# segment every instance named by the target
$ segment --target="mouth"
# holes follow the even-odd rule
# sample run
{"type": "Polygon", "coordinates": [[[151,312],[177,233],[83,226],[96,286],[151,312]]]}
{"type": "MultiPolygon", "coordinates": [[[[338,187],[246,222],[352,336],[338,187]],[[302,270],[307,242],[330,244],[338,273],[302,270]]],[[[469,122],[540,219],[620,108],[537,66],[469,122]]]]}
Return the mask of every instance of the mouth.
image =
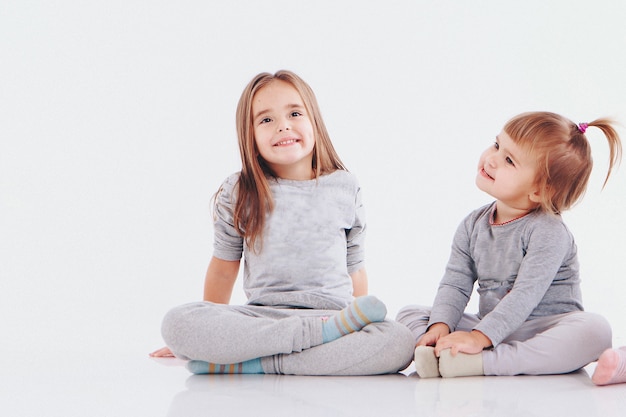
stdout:
{"type": "Polygon", "coordinates": [[[300,140],[293,138],[288,138],[290,139],[285,139],[278,142],[273,145],[274,146],[278,146],[278,147],[282,146],[286,146],[291,145],[298,142],[300,140]]]}
{"type": "Polygon", "coordinates": [[[483,176],[491,180],[494,180],[494,177],[493,177],[486,172],[484,168],[481,168],[480,172],[482,176],[483,176]]]}

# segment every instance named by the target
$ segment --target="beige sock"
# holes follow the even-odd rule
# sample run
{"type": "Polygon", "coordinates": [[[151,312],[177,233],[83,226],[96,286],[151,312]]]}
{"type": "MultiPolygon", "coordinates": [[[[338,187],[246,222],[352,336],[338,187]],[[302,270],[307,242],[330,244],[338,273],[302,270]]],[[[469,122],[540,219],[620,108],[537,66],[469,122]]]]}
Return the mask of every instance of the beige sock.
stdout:
{"type": "Polygon", "coordinates": [[[439,363],[439,371],[442,377],[448,377],[475,376],[484,375],[482,353],[476,354],[457,353],[455,357],[450,353],[450,349],[447,349],[440,352],[439,363]]]}
{"type": "Polygon", "coordinates": [[[414,362],[416,371],[420,378],[432,378],[440,376],[439,369],[439,361],[434,352],[434,347],[430,346],[418,346],[415,350],[414,362]]]}

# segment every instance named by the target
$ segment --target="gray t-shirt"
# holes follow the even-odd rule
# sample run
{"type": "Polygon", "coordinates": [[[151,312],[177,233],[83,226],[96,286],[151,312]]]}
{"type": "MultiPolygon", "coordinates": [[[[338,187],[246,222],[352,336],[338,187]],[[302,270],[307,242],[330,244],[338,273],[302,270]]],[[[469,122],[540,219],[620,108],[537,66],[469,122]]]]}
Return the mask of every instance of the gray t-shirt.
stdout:
{"type": "Polygon", "coordinates": [[[345,170],[338,170],[333,173],[321,176],[317,179],[301,181],[270,178],[269,182],[275,205],[274,210],[268,214],[261,239],[257,239],[256,252],[247,246],[234,227],[233,212],[236,199],[236,189],[239,173],[233,174],[225,180],[217,197],[214,227],[214,256],[220,259],[232,261],[244,259],[243,287],[248,298],[248,304],[320,309],[342,309],[352,301],[352,282],[349,274],[364,267],[364,255],[365,221],[359,186],[355,176],[345,170]]]}
{"type": "Polygon", "coordinates": [[[518,328],[527,320],[545,316],[583,310],[580,286],[577,249],[572,235],[559,216],[539,211],[534,211],[519,219],[500,225],[492,224],[495,202],[476,210],[466,217],[458,228],[453,241],[450,258],[436,296],[429,323],[444,322],[454,331],[467,305],[475,282],[478,282],[479,306],[478,317],[482,320],[475,328],[489,337],[495,346],[518,328]]]}

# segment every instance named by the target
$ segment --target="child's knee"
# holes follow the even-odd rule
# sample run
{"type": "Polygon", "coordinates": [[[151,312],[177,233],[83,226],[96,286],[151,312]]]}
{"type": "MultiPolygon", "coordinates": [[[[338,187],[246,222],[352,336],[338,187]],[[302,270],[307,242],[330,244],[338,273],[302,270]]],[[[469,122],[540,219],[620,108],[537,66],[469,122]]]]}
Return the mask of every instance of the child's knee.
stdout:
{"type": "Polygon", "coordinates": [[[588,329],[590,339],[596,341],[602,350],[612,347],[612,330],[610,324],[606,318],[598,314],[592,313],[587,313],[589,322],[588,329]]]}
{"type": "Polygon", "coordinates": [[[575,313],[571,313],[566,316],[570,323],[578,329],[577,332],[585,340],[592,342],[597,348],[599,353],[612,346],[612,329],[607,319],[599,314],[587,312],[577,312],[575,313]]]}
{"type": "Polygon", "coordinates": [[[405,326],[397,322],[387,320],[381,323],[376,324],[383,328],[387,341],[384,350],[389,362],[393,362],[393,366],[389,363],[390,366],[395,367],[394,371],[400,371],[409,366],[413,359],[413,355],[415,347],[415,340],[411,331],[405,326]]]}
{"type": "Polygon", "coordinates": [[[415,321],[421,321],[425,320],[428,321],[430,315],[431,309],[428,307],[417,305],[410,305],[404,307],[400,309],[396,316],[396,321],[405,324],[415,321]]]}
{"type": "Polygon", "coordinates": [[[180,353],[181,346],[188,338],[193,323],[190,322],[190,309],[194,308],[193,304],[187,304],[173,308],[167,312],[162,321],[161,330],[162,337],[166,344],[174,354],[180,353]]]}
{"type": "Polygon", "coordinates": [[[396,317],[396,321],[404,325],[412,332],[413,338],[413,344],[426,330],[431,313],[431,309],[427,307],[415,305],[411,305],[403,308],[399,311],[396,317]]]}
{"type": "Polygon", "coordinates": [[[162,321],[161,328],[161,333],[164,340],[166,344],[170,349],[174,350],[172,343],[176,344],[177,335],[179,331],[177,324],[181,321],[179,320],[180,314],[180,307],[175,307],[166,313],[162,321]]]}

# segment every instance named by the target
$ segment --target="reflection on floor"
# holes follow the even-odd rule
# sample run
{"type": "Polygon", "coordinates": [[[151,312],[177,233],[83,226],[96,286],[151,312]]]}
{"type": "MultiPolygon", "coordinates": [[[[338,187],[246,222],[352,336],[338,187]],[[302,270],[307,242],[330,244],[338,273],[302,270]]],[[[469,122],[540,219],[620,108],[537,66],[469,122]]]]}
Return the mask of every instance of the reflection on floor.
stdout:
{"type": "Polygon", "coordinates": [[[626,387],[595,387],[591,382],[587,370],[582,370],[572,374],[556,376],[482,377],[422,380],[413,373],[370,377],[309,377],[268,375],[246,376],[190,376],[186,381],[186,389],[174,397],[167,416],[204,416],[208,408],[222,415],[240,415],[251,414],[263,416],[356,416],[360,415],[419,416],[508,416],[623,416],[626,400],[626,387]]]}
{"type": "Polygon", "coordinates": [[[19,359],[19,354],[1,358],[0,408],[6,416],[111,416],[115,417],[140,416],[192,417],[201,416],[270,416],[274,417],[341,416],[524,416],[585,416],[622,417],[626,409],[626,384],[603,387],[594,386],[590,379],[595,364],[572,374],[551,376],[483,377],[421,379],[409,368],[402,374],[365,377],[314,377],[271,375],[192,375],[175,359],[150,359],[143,355],[57,355],[36,361],[19,359]]]}

